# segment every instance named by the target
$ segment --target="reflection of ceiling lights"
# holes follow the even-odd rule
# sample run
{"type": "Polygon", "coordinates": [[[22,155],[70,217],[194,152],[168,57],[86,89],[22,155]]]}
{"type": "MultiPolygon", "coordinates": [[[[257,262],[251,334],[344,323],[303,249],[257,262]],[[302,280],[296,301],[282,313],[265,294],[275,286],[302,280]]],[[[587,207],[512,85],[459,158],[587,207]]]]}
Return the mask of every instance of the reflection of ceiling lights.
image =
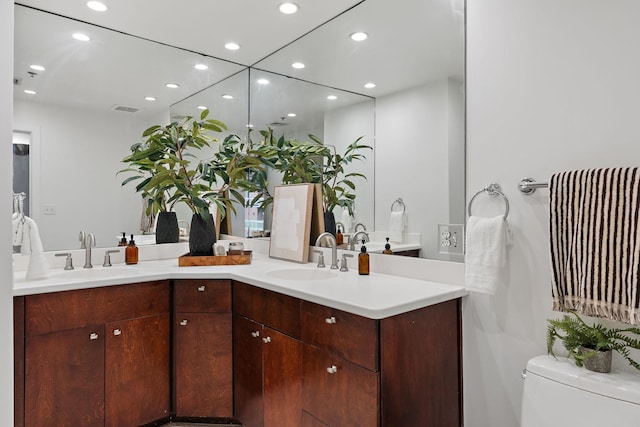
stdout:
{"type": "Polygon", "coordinates": [[[87,42],[91,40],[90,37],[82,33],[75,33],[71,36],[75,39],[79,41],[82,41],[87,42]]]}
{"type": "Polygon", "coordinates": [[[338,97],[334,95],[331,95],[327,96],[327,99],[330,100],[336,100],[337,98],[338,97]]]}
{"type": "Polygon", "coordinates": [[[88,1],[86,4],[89,8],[95,11],[102,12],[106,11],[108,9],[106,5],[104,3],[97,1],[88,1]]]}
{"type": "Polygon", "coordinates": [[[364,84],[364,87],[369,89],[374,88],[377,86],[373,83],[371,82],[364,84]]]}
{"type": "Polygon", "coordinates": [[[291,66],[296,69],[301,69],[305,68],[305,64],[298,62],[294,62],[296,63],[292,63],[291,66]]]}
{"type": "Polygon", "coordinates": [[[290,113],[286,115],[289,117],[296,117],[296,114],[294,113],[290,113]]]}
{"type": "Polygon", "coordinates": [[[368,38],[368,34],[364,32],[355,32],[351,34],[350,33],[350,38],[355,41],[363,41],[367,39],[368,38]]]}
{"type": "Polygon", "coordinates": [[[150,101],[155,101],[156,99],[157,98],[150,96],[148,96],[144,98],[145,100],[150,101]]]}
{"type": "Polygon", "coordinates": [[[225,48],[229,50],[238,50],[240,47],[240,45],[236,43],[232,42],[230,42],[225,44],[225,48]]]}
{"type": "Polygon", "coordinates": [[[38,65],[33,64],[35,65],[30,65],[30,68],[36,71],[45,71],[45,67],[38,65]]]}
{"type": "Polygon", "coordinates": [[[194,66],[195,69],[200,70],[207,70],[208,68],[208,66],[204,64],[200,63],[194,66]]]}
{"type": "Polygon", "coordinates": [[[24,93],[31,95],[35,95],[36,93],[35,91],[31,90],[27,90],[29,89],[25,90],[24,89],[24,93]]]}
{"type": "Polygon", "coordinates": [[[265,85],[269,84],[269,80],[262,78],[257,80],[257,83],[261,85],[265,85]]]}
{"type": "Polygon", "coordinates": [[[299,8],[298,4],[287,2],[283,3],[281,3],[278,7],[281,13],[286,14],[293,14],[297,12],[299,8]]]}
{"type": "Polygon", "coordinates": [[[223,99],[230,100],[235,98],[231,95],[227,94],[223,94],[222,97],[223,99]]]}
{"type": "Polygon", "coordinates": [[[206,106],[199,105],[201,106],[197,106],[197,109],[204,110],[208,109],[207,108],[206,106]]]}
{"type": "Polygon", "coordinates": [[[168,88],[175,89],[179,87],[179,85],[174,83],[167,83],[166,86],[168,88]]]}

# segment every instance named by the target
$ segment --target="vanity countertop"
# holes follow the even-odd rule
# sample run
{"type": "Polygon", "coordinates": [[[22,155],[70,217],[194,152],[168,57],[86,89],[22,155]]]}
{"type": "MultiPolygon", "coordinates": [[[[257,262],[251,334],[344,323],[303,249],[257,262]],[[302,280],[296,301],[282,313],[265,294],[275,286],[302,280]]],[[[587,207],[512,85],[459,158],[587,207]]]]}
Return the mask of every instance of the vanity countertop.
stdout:
{"type": "Polygon", "coordinates": [[[145,261],[135,265],[116,264],[112,267],[77,268],[73,270],[53,269],[47,279],[26,281],[24,271],[15,273],[13,295],[19,296],[167,279],[231,279],[373,319],[381,319],[468,295],[467,291],[461,286],[375,273],[365,276],[359,276],[352,260],[352,269],[347,272],[317,268],[314,263],[300,264],[273,259],[264,254],[254,253],[252,263],[248,265],[188,267],[179,267],[177,259],[169,259],[145,261]]]}

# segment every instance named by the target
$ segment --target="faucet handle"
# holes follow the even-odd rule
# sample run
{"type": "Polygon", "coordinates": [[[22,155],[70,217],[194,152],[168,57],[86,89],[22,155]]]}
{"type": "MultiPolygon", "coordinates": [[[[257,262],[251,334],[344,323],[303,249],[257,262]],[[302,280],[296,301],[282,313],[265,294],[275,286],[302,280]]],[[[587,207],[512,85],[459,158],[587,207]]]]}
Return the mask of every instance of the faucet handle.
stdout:
{"type": "Polygon", "coordinates": [[[75,268],[73,267],[72,254],[70,253],[56,253],[55,255],[56,257],[61,256],[66,256],[66,260],[64,270],[72,270],[75,268]]]}
{"type": "Polygon", "coordinates": [[[320,250],[315,250],[312,252],[319,254],[318,257],[317,267],[319,268],[323,268],[327,266],[325,265],[324,260],[324,255],[322,251],[320,250]]]}
{"type": "Polygon", "coordinates": [[[341,264],[340,269],[341,272],[348,272],[347,257],[352,258],[353,258],[353,255],[351,254],[342,254],[341,264]]]}
{"type": "Polygon", "coordinates": [[[110,267],[112,266],[110,256],[111,253],[118,253],[121,251],[119,250],[106,250],[105,253],[103,265],[103,267],[110,267]]]}

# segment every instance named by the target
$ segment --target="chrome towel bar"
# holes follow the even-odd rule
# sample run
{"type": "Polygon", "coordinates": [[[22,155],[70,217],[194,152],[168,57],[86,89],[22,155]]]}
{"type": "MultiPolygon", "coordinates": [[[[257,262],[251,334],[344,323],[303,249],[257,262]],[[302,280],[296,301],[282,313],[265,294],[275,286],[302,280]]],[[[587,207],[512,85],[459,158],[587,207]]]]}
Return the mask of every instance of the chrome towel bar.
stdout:
{"type": "Polygon", "coordinates": [[[531,178],[525,177],[518,183],[518,188],[522,194],[528,195],[533,194],[537,188],[548,188],[548,182],[538,182],[531,178]]]}
{"type": "Polygon", "coordinates": [[[472,215],[471,210],[472,204],[475,198],[479,195],[484,192],[488,193],[491,196],[500,196],[504,199],[505,205],[505,210],[504,219],[506,220],[508,216],[509,212],[509,203],[508,199],[502,191],[500,185],[496,183],[491,183],[491,184],[475,193],[470,200],[468,206],[468,215],[470,216],[472,215]]]}

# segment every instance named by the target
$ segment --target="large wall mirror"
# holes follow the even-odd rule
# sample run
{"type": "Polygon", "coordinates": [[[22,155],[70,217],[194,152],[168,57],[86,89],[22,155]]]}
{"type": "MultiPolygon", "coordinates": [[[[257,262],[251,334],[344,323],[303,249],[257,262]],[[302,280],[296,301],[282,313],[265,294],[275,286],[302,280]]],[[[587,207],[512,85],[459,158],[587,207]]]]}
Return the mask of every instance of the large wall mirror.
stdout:
{"type": "MultiPolygon", "coordinates": [[[[399,0],[391,5],[383,0],[366,0],[258,62],[241,65],[22,6],[15,5],[15,63],[14,130],[29,134],[31,143],[31,215],[38,222],[46,251],[79,247],[78,231],[95,232],[99,246],[114,246],[119,232],[139,233],[142,203],[132,187],[120,187],[122,179],[114,174],[123,167],[120,161],[149,125],[168,121],[171,116],[196,115],[204,105],[233,132],[247,138],[249,124],[255,130],[271,127],[288,137],[303,139],[310,133],[337,147],[362,135],[374,149],[362,167],[368,181],[358,184],[356,216],[370,231],[386,231],[392,202],[401,197],[406,204],[407,232],[420,234],[421,257],[461,261],[463,256],[441,253],[438,243],[438,224],[464,224],[464,2],[460,0],[399,0]],[[92,49],[68,38],[75,32],[86,32],[92,37],[92,49]],[[30,70],[30,65],[37,64],[49,53],[46,71],[30,70]],[[370,36],[359,44],[348,37],[358,30],[370,36]],[[129,97],[108,99],[123,84],[129,97]],[[256,85],[260,75],[269,80],[269,85],[256,85]],[[170,81],[180,84],[176,90],[164,87],[170,81]],[[291,68],[294,61],[306,64],[302,69],[291,68]],[[204,71],[193,68],[199,62],[209,67],[204,71]],[[337,100],[326,100],[329,94],[337,95],[337,100]],[[364,88],[365,83],[376,83],[374,88],[364,88]],[[23,92],[29,89],[38,92],[35,96],[23,92]]],[[[246,212],[239,212],[233,223],[233,234],[247,236],[252,229],[246,212]]]]}

